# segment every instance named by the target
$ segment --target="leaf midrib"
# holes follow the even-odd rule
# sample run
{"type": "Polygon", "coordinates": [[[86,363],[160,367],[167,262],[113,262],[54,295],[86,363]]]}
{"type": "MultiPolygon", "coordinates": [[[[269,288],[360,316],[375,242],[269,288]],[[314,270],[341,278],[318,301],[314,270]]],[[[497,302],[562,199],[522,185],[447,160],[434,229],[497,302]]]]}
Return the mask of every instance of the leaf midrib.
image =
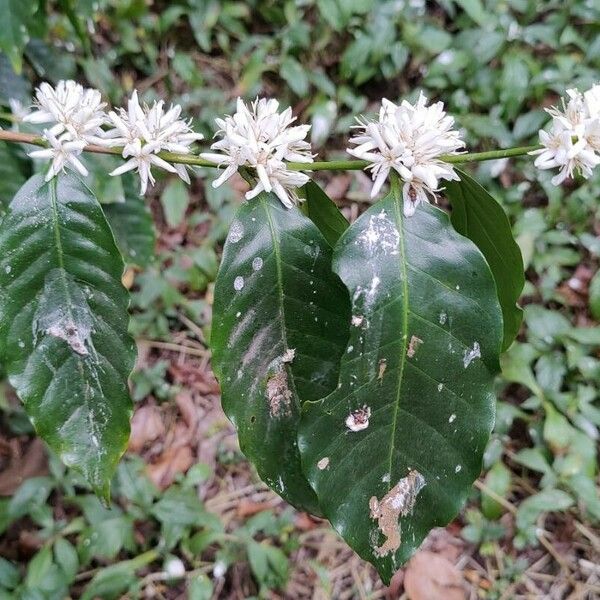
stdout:
{"type": "MultiPolygon", "coordinates": [[[[391,434],[391,438],[390,451],[388,459],[388,471],[391,475],[392,469],[394,452],[396,448],[395,439],[400,406],[403,375],[406,359],[407,348],[409,304],[405,241],[402,216],[400,210],[400,192],[398,179],[394,176],[392,180],[392,187],[394,211],[399,235],[399,246],[400,252],[399,256],[402,275],[402,286],[403,290],[402,313],[403,317],[402,332],[402,340],[400,362],[398,370],[396,399],[393,416],[393,426],[391,434]]],[[[388,485],[388,492],[391,488],[392,484],[391,476],[388,485]]]]}
{"type": "MultiPolygon", "coordinates": [[[[61,236],[60,227],[58,216],[57,183],[58,177],[54,177],[50,182],[49,189],[54,236],[61,281],[64,288],[64,293],[67,300],[67,304],[66,309],[70,319],[74,323],[74,318],[72,308],[73,303],[66,275],[67,273],[64,261],[64,253],[61,236]]],[[[88,418],[88,422],[93,435],[102,434],[96,428],[93,421],[90,417],[93,411],[90,405],[90,387],[87,381],[84,390],[84,399],[87,410],[88,418]]],[[[85,379],[82,359],[71,350],[77,365],[77,368],[82,378],[85,379]]],[[[100,391],[103,391],[100,385],[100,391]]]]}
{"type": "MultiPolygon", "coordinates": [[[[281,317],[281,325],[280,327],[282,340],[284,345],[283,351],[285,352],[289,349],[286,331],[286,323],[284,303],[283,284],[283,276],[281,267],[282,261],[280,247],[280,238],[275,227],[268,203],[268,198],[261,196],[261,203],[267,217],[267,221],[271,235],[275,259],[277,282],[277,294],[279,302],[279,310],[281,317]]],[[[299,399],[293,375],[290,365],[283,362],[283,365],[286,370],[290,387],[295,399],[298,409],[299,399]]]]}

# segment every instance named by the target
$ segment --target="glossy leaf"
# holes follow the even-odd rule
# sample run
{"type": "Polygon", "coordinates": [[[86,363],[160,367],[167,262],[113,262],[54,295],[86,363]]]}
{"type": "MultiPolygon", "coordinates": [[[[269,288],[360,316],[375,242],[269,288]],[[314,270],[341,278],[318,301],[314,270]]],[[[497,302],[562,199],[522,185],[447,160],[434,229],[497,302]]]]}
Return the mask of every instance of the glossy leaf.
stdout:
{"type": "Polygon", "coordinates": [[[349,226],[347,219],[342,214],[337,206],[322,189],[318,184],[311,180],[303,188],[305,200],[301,205],[303,211],[313,222],[319,229],[329,244],[334,247],[340,237],[349,226]]]}
{"type": "Polygon", "coordinates": [[[114,235],[118,246],[124,259],[128,263],[144,267],[150,264],[154,257],[156,234],[151,212],[145,201],[144,197],[139,195],[139,191],[133,177],[122,177],[123,189],[125,198],[123,202],[119,202],[103,205],[103,209],[114,235]]]}
{"type": "Polygon", "coordinates": [[[525,282],[523,259],[519,248],[512,234],[511,227],[505,212],[495,199],[473,179],[463,172],[458,171],[461,180],[446,182],[446,194],[452,205],[451,221],[457,231],[474,242],[486,258],[495,280],[504,322],[504,335],[502,349],[506,350],[517,336],[523,317],[523,311],[517,304],[525,282]]]}
{"type": "Polygon", "coordinates": [[[349,317],[348,295],[340,281],[331,271],[331,249],[315,225],[297,209],[285,209],[274,195],[264,195],[240,206],[229,233],[215,287],[212,340],[214,368],[220,380],[224,410],[237,427],[241,449],[255,465],[261,478],[290,503],[314,512],[318,511],[316,500],[301,471],[296,435],[301,402],[322,397],[334,388],[337,382],[339,359],[347,340],[347,324],[349,317]]]}
{"type": "Polygon", "coordinates": [[[357,554],[374,564],[385,582],[414,552],[432,527],[448,523],[460,509],[481,469],[483,452],[493,425],[495,400],[492,388],[493,375],[499,370],[498,359],[502,335],[502,322],[493,279],[484,258],[472,242],[454,232],[446,214],[431,205],[423,205],[412,218],[403,218],[401,194],[395,185],[394,192],[364,213],[344,234],[335,249],[333,267],[348,288],[352,301],[351,334],[342,362],[338,389],[321,401],[305,403],[298,437],[304,469],[324,513],[357,554]]]}
{"type": "Polygon", "coordinates": [[[123,262],[98,202],[86,186],[73,175],[65,174],[45,183],[42,175],[33,176],[14,198],[0,227],[0,354],[11,382],[22,401],[38,433],[60,456],[64,463],[80,471],[98,492],[108,497],[109,481],[127,443],[131,410],[127,379],[135,360],[134,342],[128,335],[128,296],[120,281],[123,270],[123,262]]]}

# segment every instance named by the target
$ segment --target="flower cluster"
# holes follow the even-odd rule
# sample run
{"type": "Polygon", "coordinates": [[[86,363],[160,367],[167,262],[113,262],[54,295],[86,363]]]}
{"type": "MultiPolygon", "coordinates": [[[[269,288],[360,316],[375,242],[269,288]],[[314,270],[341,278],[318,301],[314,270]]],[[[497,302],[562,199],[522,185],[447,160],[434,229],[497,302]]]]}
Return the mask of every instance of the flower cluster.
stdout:
{"type": "Polygon", "coordinates": [[[178,104],[165,111],[163,100],[155,102],[151,107],[140,104],[135,90],[128,102],[128,108],[110,112],[108,116],[113,128],[104,133],[104,145],[123,147],[122,156],[129,160],[109,174],[116,176],[135,169],[140,176],[141,186],[141,194],[145,194],[149,182],[154,186],[155,180],[150,169],[153,165],[176,174],[189,184],[191,180],[184,164],[170,164],[158,155],[162,151],[174,152],[186,155],[191,153],[190,145],[203,138],[203,134],[192,132],[191,121],[180,119],[181,108],[178,104]]]}
{"type": "Polygon", "coordinates": [[[455,153],[464,146],[458,131],[453,130],[454,119],[446,114],[442,101],[428,106],[426,98],[422,93],[414,105],[404,100],[399,106],[386,99],[382,100],[378,121],[373,122],[357,118],[359,124],[354,127],[359,132],[349,141],[357,147],[346,150],[352,155],[360,159],[368,161],[374,182],[370,197],[375,197],[388,177],[391,170],[396,171],[404,181],[403,194],[405,216],[411,216],[420,202],[429,201],[430,196],[435,198],[440,179],[451,180],[458,178],[451,164],[441,160],[440,156],[455,153]]]}
{"type": "Polygon", "coordinates": [[[239,98],[235,115],[216,120],[219,130],[216,135],[222,138],[210,147],[220,153],[203,153],[201,158],[227,167],[212,186],[217,187],[233,175],[241,167],[247,166],[255,170],[258,178],[257,185],[246,194],[247,199],[253,198],[263,191],[274,192],[286,207],[290,207],[299,201],[294,189],[303,185],[310,179],[305,173],[289,170],[285,161],[308,163],[313,161],[310,144],[305,139],[310,129],[309,125],[291,126],[295,119],[290,108],[278,113],[279,104],[276,100],[256,99],[249,107],[239,98]]]}
{"type": "Polygon", "coordinates": [[[556,107],[546,110],[553,117],[549,131],[539,130],[540,142],[543,147],[530,153],[537,156],[534,165],[541,169],[559,168],[559,172],[552,178],[552,184],[559,185],[568,178],[572,178],[576,170],[585,178],[589,178],[593,170],[600,162],[600,85],[596,85],[582,94],[576,89],[567,90],[568,101],[562,100],[562,110],[556,107]]]}
{"type": "Polygon", "coordinates": [[[102,101],[100,91],[87,89],[73,81],[60,81],[55,88],[46,83],[42,83],[36,92],[35,110],[23,117],[23,121],[38,124],[52,124],[50,128],[44,130],[43,137],[48,143],[48,148],[31,152],[30,156],[36,158],[51,159],[52,162],[45,179],[50,180],[69,163],[84,176],[89,173],[78,157],[88,144],[101,143],[103,132],[101,128],[106,121],[105,105],[102,101]]]}
{"type": "MultiPolygon", "coordinates": [[[[309,175],[288,163],[313,163],[313,155],[308,141],[309,125],[295,125],[291,107],[279,112],[279,103],[273,99],[257,99],[248,105],[238,97],[235,114],[216,119],[218,130],[210,152],[200,154],[205,163],[192,154],[192,145],[203,138],[202,134],[192,131],[191,120],[182,119],[180,105],[172,105],[167,109],[163,100],[156,101],[150,106],[141,103],[135,90],[126,107],[108,111],[99,91],[85,88],[74,81],[60,81],[55,87],[43,82],[37,90],[32,112],[26,112],[17,102],[11,102],[11,108],[18,120],[48,126],[42,131],[46,148],[29,153],[33,158],[51,159],[46,181],[69,165],[84,176],[89,173],[79,157],[87,146],[96,145],[106,149],[118,147],[126,161],[109,174],[115,176],[134,170],[139,174],[142,195],[155,180],[151,170],[153,166],[175,174],[190,183],[187,163],[226,167],[212,185],[217,188],[241,168],[248,166],[257,177],[256,184],[245,194],[248,200],[263,192],[273,192],[288,209],[300,201],[296,189],[309,181],[309,175]]],[[[426,97],[422,93],[414,104],[405,100],[398,105],[384,98],[376,122],[359,117],[348,153],[365,161],[374,181],[370,197],[376,197],[393,170],[403,181],[404,215],[413,215],[419,203],[435,198],[441,180],[458,180],[458,176],[446,157],[457,153],[465,146],[451,116],[447,115],[442,101],[429,105],[426,97]]],[[[559,168],[552,181],[556,186],[579,171],[586,179],[600,162],[600,83],[583,93],[575,89],[567,90],[568,98],[561,107],[547,109],[552,118],[550,129],[539,131],[541,147],[529,153],[536,156],[535,165],[541,169],[559,168]]]]}
{"type": "Polygon", "coordinates": [[[183,155],[191,153],[191,145],[204,136],[191,130],[191,122],[180,119],[181,106],[172,106],[166,111],[163,101],[155,102],[152,107],[140,105],[136,91],[129,100],[127,110],[121,109],[107,113],[99,91],[85,88],[74,81],[60,81],[55,87],[43,82],[36,92],[35,110],[21,118],[25,122],[51,125],[42,135],[48,147],[29,153],[32,158],[51,159],[52,163],[46,175],[48,181],[69,164],[85,177],[89,173],[79,158],[86,146],[95,145],[107,148],[122,147],[122,156],[129,160],[109,174],[116,175],[136,169],[141,179],[141,194],[145,193],[149,182],[155,184],[150,167],[154,165],[177,174],[189,184],[190,180],[185,165],[169,163],[158,155],[161,151],[175,152],[183,155]]]}

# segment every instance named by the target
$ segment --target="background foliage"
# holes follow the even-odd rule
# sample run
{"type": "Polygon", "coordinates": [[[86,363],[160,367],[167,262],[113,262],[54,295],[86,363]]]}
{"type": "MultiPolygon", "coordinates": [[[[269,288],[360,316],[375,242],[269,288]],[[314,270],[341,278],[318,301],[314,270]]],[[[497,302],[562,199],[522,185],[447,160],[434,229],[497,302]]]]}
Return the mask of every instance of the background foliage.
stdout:
{"type": "MultiPolygon", "coordinates": [[[[157,253],[150,252],[154,238],[148,211],[127,180],[106,179],[106,158],[98,158],[97,174],[90,185],[103,203],[129,267],[123,280],[133,293],[132,333],[142,350],[132,389],[144,417],[158,414],[164,430],[153,438],[137,438],[115,481],[112,509],[102,508],[78,478],[60,468],[54,457],[19,487],[26,459],[33,460],[31,429],[7,386],[2,401],[0,482],[6,498],[0,501],[0,597],[63,598],[67,589],[73,597],[117,597],[128,590],[132,598],[149,586],[170,598],[187,592],[190,598],[266,595],[271,588],[299,597],[296,573],[307,568],[312,585],[327,594],[374,595],[382,585],[366,570],[359,581],[341,578],[328,559],[309,549],[314,527],[264,493],[230,441],[225,421],[209,419],[217,400],[206,362],[212,290],[225,233],[243,183],[212,190],[208,171],[189,189],[165,178],[147,203],[158,225],[157,253]],[[190,406],[213,426],[195,432],[184,461],[171,442],[178,423],[191,424],[190,406]],[[252,502],[264,504],[254,517],[222,507],[253,485],[252,502]],[[163,568],[173,555],[183,559],[187,572],[184,580],[167,577],[163,568]],[[197,447],[197,440],[216,440],[211,454],[197,447]],[[145,465],[135,454],[140,454],[154,483],[141,474],[145,465]],[[127,197],[130,211],[113,202],[127,197]],[[195,461],[210,464],[186,470],[195,461]],[[299,556],[313,562],[300,568],[299,556]],[[192,405],[183,398],[192,389],[192,405]]],[[[388,0],[188,1],[101,0],[97,2],[0,0],[0,15],[11,20],[0,28],[0,101],[8,112],[9,98],[28,104],[35,82],[74,77],[98,88],[116,104],[135,87],[149,100],[160,96],[178,102],[210,139],[214,117],[230,110],[236,96],[273,95],[292,105],[302,120],[313,123],[312,142],[318,150],[327,145],[330,159],[342,155],[353,114],[370,111],[381,96],[415,98],[419,89],[444,100],[463,128],[470,147],[482,149],[530,142],[546,119],[543,109],[573,84],[584,89],[597,81],[600,66],[599,7],[585,1],[479,0],[388,0]]],[[[506,209],[526,266],[524,327],[502,363],[496,429],[486,454],[486,471],[465,512],[452,531],[463,539],[480,569],[472,585],[492,599],[532,581],[546,592],[551,585],[528,575],[548,551],[548,573],[587,579],[580,560],[597,562],[598,542],[594,529],[600,516],[596,456],[599,425],[600,329],[590,329],[600,318],[600,211],[598,178],[557,189],[526,160],[480,164],[475,173],[506,209]]],[[[351,219],[363,210],[369,186],[363,173],[333,175],[323,181],[351,219]]],[[[19,148],[0,145],[0,202],[7,202],[35,167],[19,148]]]]}

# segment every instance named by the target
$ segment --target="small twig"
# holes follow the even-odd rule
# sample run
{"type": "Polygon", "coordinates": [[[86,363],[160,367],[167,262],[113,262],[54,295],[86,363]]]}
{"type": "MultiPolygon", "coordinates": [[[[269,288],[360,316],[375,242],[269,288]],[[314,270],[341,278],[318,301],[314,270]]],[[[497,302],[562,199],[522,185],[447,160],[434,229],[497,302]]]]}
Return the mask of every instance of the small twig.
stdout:
{"type": "MultiPolygon", "coordinates": [[[[442,161],[455,164],[484,161],[525,155],[534,150],[540,149],[541,145],[535,145],[481,152],[452,155],[444,155],[440,157],[442,161]]],[[[286,167],[291,170],[314,171],[333,170],[363,170],[370,164],[363,160],[338,160],[336,161],[320,161],[309,163],[289,162],[286,167]]],[[[191,154],[181,154],[163,151],[157,155],[170,163],[216,168],[220,165],[191,154]]],[[[32,134],[10,131],[0,130],[0,140],[11,142],[25,143],[43,147],[47,147],[47,142],[41,137],[32,134]]],[[[95,145],[88,145],[83,150],[87,152],[116,155],[121,155],[123,148],[111,148],[95,145]]]]}
{"type": "Polygon", "coordinates": [[[190,347],[178,344],[145,339],[138,339],[138,342],[155,348],[173,351],[203,358],[207,356],[208,350],[190,347]]]}
{"type": "Polygon", "coordinates": [[[473,485],[483,493],[491,498],[500,504],[510,512],[514,514],[518,513],[516,507],[507,500],[492,490],[481,481],[480,480],[476,480],[473,485]]]}

